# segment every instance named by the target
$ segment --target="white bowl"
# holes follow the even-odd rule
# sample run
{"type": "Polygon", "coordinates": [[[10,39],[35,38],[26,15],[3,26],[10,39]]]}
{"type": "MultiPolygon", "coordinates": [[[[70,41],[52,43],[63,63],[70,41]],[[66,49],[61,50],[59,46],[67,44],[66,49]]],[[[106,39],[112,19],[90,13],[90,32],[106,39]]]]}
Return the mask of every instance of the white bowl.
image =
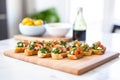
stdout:
{"type": "Polygon", "coordinates": [[[48,23],[50,24],[46,24],[45,27],[49,35],[56,37],[62,37],[66,35],[71,27],[70,24],[66,23],[48,23]]]}
{"type": "Polygon", "coordinates": [[[28,26],[22,25],[22,23],[19,24],[19,28],[20,32],[24,35],[31,36],[41,36],[45,33],[46,29],[45,31],[45,26],[44,25],[42,26],[28,26]]]}

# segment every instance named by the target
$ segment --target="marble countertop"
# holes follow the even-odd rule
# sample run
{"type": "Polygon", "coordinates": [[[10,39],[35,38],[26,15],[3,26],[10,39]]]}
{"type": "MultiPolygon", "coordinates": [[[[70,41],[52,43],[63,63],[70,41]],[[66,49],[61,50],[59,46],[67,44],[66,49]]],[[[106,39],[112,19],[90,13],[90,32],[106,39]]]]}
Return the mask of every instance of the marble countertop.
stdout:
{"type": "MultiPolygon", "coordinates": [[[[46,67],[40,66],[26,62],[19,60],[4,56],[3,53],[6,50],[15,48],[16,40],[12,39],[8,39],[6,40],[1,40],[0,43],[0,80],[120,80],[120,75],[119,77],[120,71],[120,58],[117,58],[96,68],[84,74],[80,75],[75,75],[60,71],[52,69],[46,67]]],[[[115,34],[111,37],[110,35],[110,39],[106,34],[107,37],[105,39],[105,35],[101,38],[105,44],[108,48],[109,51],[111,48],[111,51],[120,52],[119,44],[120,38],[120,34],[119,36],[115,34]]],[[[95,39],[91,39],[91,40],[87,42],[89,43],[93,41],[96,40],[96,37],[95,39]]],[[[97,38],[99,41],[100,39],[99,37],[99,39],[97,38]]]]}

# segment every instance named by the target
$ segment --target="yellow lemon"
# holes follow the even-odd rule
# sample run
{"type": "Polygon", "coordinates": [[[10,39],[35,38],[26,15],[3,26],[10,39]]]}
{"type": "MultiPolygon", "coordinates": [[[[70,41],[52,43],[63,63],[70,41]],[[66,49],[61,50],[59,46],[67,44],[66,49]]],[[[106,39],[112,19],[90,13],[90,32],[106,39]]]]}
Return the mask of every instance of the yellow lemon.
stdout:
{"type": "Polygon", "coordinates": [[[34,23],[34,25],[38,26],[42,26],[43,25],[43,21],[41,20],[35,20],[34,23]]]}
{"type": "Polygon", "coordinates": [[[28,21],[25,25],[29,26],[33,26],[33,22],[31,20],[29,23],[28,21]]]}
{"type": "Polygon", "coordinates": [[[33,24],[35,27],[35,21],[37,20],[32,19],[33,24]]]}
{"type": "Polygon", "coordinates": [[[23,19],[22,22],[23,25],[26,25],[26,23],[31,22],[31,18],[27,17],[23,19]]]}

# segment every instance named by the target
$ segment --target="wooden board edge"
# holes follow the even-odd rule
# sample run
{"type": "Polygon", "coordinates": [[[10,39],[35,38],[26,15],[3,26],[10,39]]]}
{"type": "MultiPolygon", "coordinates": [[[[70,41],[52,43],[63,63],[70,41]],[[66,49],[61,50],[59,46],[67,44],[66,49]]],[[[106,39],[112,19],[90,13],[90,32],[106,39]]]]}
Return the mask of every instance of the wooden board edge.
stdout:
{"type": "Polygon", "coordinates": [[[76,74],[79,75],[83,74],[91,70],[96,68],[97,67],[110,61],[114,59],[119,57],[120,53],[117,53],[113,55],[112,56],[107,58],[100,62],[98,62],[88,66],[88,67],[83,68],[83,69],[78,71],[76,74]],[[94,66],[94,64],[95,64],[95,65],[94,66]]]}
{"type": "MultiPolygon", "coordinates": [[[[27,40],[34,41],[38,40],[39,41],[44,40],[45,38],[46,41],[51,41],[53,39],[49,40],[48,36],[47,38],[46,36],[46,40],[45,37],[40,38],[38,37],[32,37],[21,35],[17,34],[19,35],[15,35],[12,37],[16,40],[27,40]],[[21,39],[21,37],[22,37],[22,38],[21,39]],[[43,38],[43,39],[42,40],[42,38],[43,38]]],[[[72,41],[72,37],[68,37],[64,38],[60,38],[62,39],[56,38],[56,40],[64,40],[68,42],[72,41]]]]}

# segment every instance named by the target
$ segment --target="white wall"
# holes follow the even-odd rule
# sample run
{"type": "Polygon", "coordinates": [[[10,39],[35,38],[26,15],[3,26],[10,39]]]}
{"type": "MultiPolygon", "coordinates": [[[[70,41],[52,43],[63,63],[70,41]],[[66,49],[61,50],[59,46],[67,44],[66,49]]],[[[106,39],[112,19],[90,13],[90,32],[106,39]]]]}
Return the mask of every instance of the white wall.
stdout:
{"type": "Polygon", "coordinates": [[[9,37],[13,37],[14,34],[18,34],[19,32],[18,28],[18,24],[19,24],[21,20],[23,15],[22,14],[22,0],[6,0],[6,3],[7,7],[6,5],[7,9],[7,17],[8,29],[8,33],[9,37]]]}
{"type": "Polygon", "coordinates": [[[114,22],[113,23],[120,25],[120,0],[115,0],[115,4],[114,15],[114,22]]]}
{"type": "Polygon", "coordinates": [[[104,0],[104,15],[103,22],[102,31],[105,33],[110,33],[112,29],[113,25],[114,20],[113,22],[114,18],[114,10],[115,4],[115,0],[104,0]]]}
{"type": "Polygon", "coordinates": [[[35,9],[38,13],[38,11],[42,11],[43,10],[51,7],[55,7],[56,8],[58,12],[60,17],[61,17],[61,21],[64,22],[68,22],[69,20],[70,14],[69,16],[70,8],[70,3],[69,5],[70,1],[68,0],[35,0],[35,9]]]}
{"type": "Polygon", "coordinates": [[[70,10],[70,1],[68,0],[56,0],[58,1],[54,0],[26,0],[26,14],[29,15],[35,12],[39,12],[43,10],[48,8],[55,7],[58,12],[59,16],[61,17],[61,21],[64,22],[68,22],[70,18],[70,14],[69,16],[70,10]]]}
{"type": "MultiPolygon", "coordinates": [[[[26,15],[30,15],[35,12],[35,0],[24,0],[25,4],[24,6],[25,10],[24,8],[25,14],[26,15]]],[[[40,0],[40,1],[41,1],[42,0],[40,0]]]]}

